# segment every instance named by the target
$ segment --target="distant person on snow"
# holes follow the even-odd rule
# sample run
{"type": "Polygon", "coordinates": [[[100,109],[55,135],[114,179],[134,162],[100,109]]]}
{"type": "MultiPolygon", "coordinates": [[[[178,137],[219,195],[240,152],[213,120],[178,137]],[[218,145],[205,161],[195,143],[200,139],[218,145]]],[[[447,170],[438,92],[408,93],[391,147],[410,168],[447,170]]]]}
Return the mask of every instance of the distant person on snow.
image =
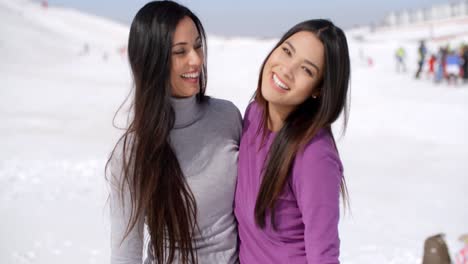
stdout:
{"type": "Polygon", "coordinates": [[[418,50],[418,69],[415,76],[417,78],[419,78],[424,64],[425,58],[427,51],[424,41],[421,41],[418,50]]]}
{"type": "Polygon", "coordinates": [[[449,84],[457,84],[458,78],[460,74],[460,67],[462,63],[461,57],[454,51],[450,51],[446,58],[446,68],[447,80],[449,84]]]}
{"type": "Polygon", "coordinates": [[[455,264],[468,264],[468,234],[463,234],[465,235],[460,236],[459,240],[464,244],[463,248],[459,251],[457,255],[456,254],[455,264]]]}
{"type": "Polygon", "coordinates": [[[462,56],[463,62],[462,61],[463,77],[463,81],[464,83],[468,83],[468,45],[464,45],[462,52],[462,56]]]}
{"type": "Polygon", "coordinates": [[[403,47],[399,47],[396,51],[395,55],[396,61],[396,71],[399,72],[406,72],[406,66],[405,62],[406,54],[405,50],[403,47]]]}
{"type": "Polygon", "coordinates": [[[430,77],[434,76],[435,70],[436,56],[433,54],[432,54],[429,59],[428,62],[428,73],[427,71],[428,78],[432,78],[430,77]]]}
{"type": "Polygon", "coordinates": [[[437,55],[436,60],[437,64],[436,68],[435,77],[434,81],[437,83],[441,82],[442,80],[445,76],[445,59],[447,55],[446,54],[446,49],[441,47],[438,52],[437,55]]]}
{"type": "Polygon", "coordinates": [[[89,54],[90,50],[90,47],[88,43],[84,43],[82,50],[80,51],[78,55],[80,56],[84,56],[89,54]]]}

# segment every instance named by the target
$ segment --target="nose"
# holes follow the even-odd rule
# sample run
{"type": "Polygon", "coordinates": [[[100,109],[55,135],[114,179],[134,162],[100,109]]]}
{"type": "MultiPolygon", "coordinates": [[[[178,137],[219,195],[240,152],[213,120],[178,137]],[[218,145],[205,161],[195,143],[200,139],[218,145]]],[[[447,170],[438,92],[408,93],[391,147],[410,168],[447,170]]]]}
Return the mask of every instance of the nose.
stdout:
{"type": "Polygon", "coordinates": [[[289,81],[293,81],[294,79],[293,69],[294,67],[293,63],[285,63],[281,65],[280,70],[284,77],[285,78],[289,80],[289,81]]]}
{"type": "Polygon", "coordinates": [[[192,50],[189,55],[189,65],[198,68],[203,62],[203,53],[201,52],[197,52],[197,50],[193,49],[192,50]]]}

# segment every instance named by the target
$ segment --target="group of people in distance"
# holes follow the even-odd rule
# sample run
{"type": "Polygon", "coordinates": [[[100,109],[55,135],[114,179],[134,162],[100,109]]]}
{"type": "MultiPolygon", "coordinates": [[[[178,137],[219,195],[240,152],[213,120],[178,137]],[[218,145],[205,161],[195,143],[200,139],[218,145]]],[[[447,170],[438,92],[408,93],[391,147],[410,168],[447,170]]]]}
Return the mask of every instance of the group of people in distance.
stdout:
{"type": "MultiPolygon", "coordinates": [[[[440,83],[445,80],[448,84],[455,85],[460,83],[467,84],[468,82],[468,45],[463,44],[458,48],[452,48],[448,45],[439,47],[437,51],[431,54],[430,55],[424,41],[421,41],[417,51],[417,70],[415,74],[415,78],[418,79],[422,77],[431,78],[436,83],[440,83]]],[[[399,47],[395,52],[396,66],[396,72],[406,72],[406,51],[403,47],[399,47]]]]}

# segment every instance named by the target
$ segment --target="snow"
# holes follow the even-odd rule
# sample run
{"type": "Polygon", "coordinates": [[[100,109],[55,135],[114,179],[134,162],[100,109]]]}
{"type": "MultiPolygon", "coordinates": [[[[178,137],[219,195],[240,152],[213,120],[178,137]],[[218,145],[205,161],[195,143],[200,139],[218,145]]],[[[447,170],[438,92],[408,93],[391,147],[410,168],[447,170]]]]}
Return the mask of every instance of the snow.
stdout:
{"type": "MultiPolygon", "coordinates": [[[[0,220],[0,263],[107,263],[109,259],[109,227],[107,201],[107,188],[103,173],[106,159],[121,132],[112,126],[112,120],[117,109],[129,93],[131,86],[131,77],[125,56],[119,52],[126,44],[129,27],[70,9],[51,7],[44,9],[37,2],[0,0],[0,55],[2,59],[0,63],[0,121],[0,220]]],[[[468,139],[468,85],[451,86],[443,83],[436,85],[423,76],[421,80],[414,80],[417,42],[429,32],[430,23],[403,28],[375,30],[359,29],[347,32],[352,60],[351,112],[347,134],[339,137],[340,125],[335,126],[351,199],[351,209],[343,213],[340,224],[342,263],[421,263],[424,238],[439,232],[445,233],[452,256],[462,247],[456,239],[460,234],[468,232],[468,139]],[[408,73],[403,74],[394,73],[394,50],[403,45],[407,52],[408,73]],[[366,65],[369,57],[374,61],[372,66],[366,65]]],[[[256,87],[260,64],[277,39],[226,38],[209,35],[209,71],[208,94],[233,101],[243,113],[256,87]]],[[[441,44],[450,43],[455,46],[465,40],[466,20],[447,20],[439,27],[434,23],[435,40],[427,43],[432,52],[441,44]]],[[[126,111],[126,106],[116,117],[117,126],[125,124],[126,111]]]]}

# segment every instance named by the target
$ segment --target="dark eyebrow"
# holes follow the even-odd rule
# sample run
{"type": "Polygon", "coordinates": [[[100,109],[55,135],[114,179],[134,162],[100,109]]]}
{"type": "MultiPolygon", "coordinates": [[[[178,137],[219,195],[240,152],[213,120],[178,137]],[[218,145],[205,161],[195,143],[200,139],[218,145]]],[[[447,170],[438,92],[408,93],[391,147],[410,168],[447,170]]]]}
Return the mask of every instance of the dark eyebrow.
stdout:
{"type": "Polygon", "coordinates": [[[306,59],[305,62],[306,63],[310,65],[315,68],[318,73],[320,72],[319,67],[317,65],[310,61],[306,59]]]}
{"type": "Polygon", "coordinates": [[[189,43],[185,42],[180,42],[175,44],[171,47],[174,47],[183,45],[187,45],[189,43]]]}
{"type": "Polygon", "coordinates": [[[293,51],[293,52],[297,52],[296,51],[294,47],[290,42],[286,41],[285,40],[286,45],[287,43],[293,51]]]}
{"type": "MultiPolygon", "coordinates": [[[[310,61],[306,59],[305,58],[305,63],[309,64],[310,65],[315,68],[317,72],[320,72],[319,67],[317,65],[310,61]]],[[[293,51],[295,53],[296,51],[294,47],[289,41],[285,41],[286,44],[290,46],[290,47],[293,51]]]]}
{"type": "MultiPolygon", "coordinates": [[[[171,47],[174,47],[182,45],[186,45],[189,43],[185,42],[180,42],[175,44],[171,47]]],[[[200,36],[198,36],[195,41],[196,42],[200,41],[201,40],[200,36]]]]}

